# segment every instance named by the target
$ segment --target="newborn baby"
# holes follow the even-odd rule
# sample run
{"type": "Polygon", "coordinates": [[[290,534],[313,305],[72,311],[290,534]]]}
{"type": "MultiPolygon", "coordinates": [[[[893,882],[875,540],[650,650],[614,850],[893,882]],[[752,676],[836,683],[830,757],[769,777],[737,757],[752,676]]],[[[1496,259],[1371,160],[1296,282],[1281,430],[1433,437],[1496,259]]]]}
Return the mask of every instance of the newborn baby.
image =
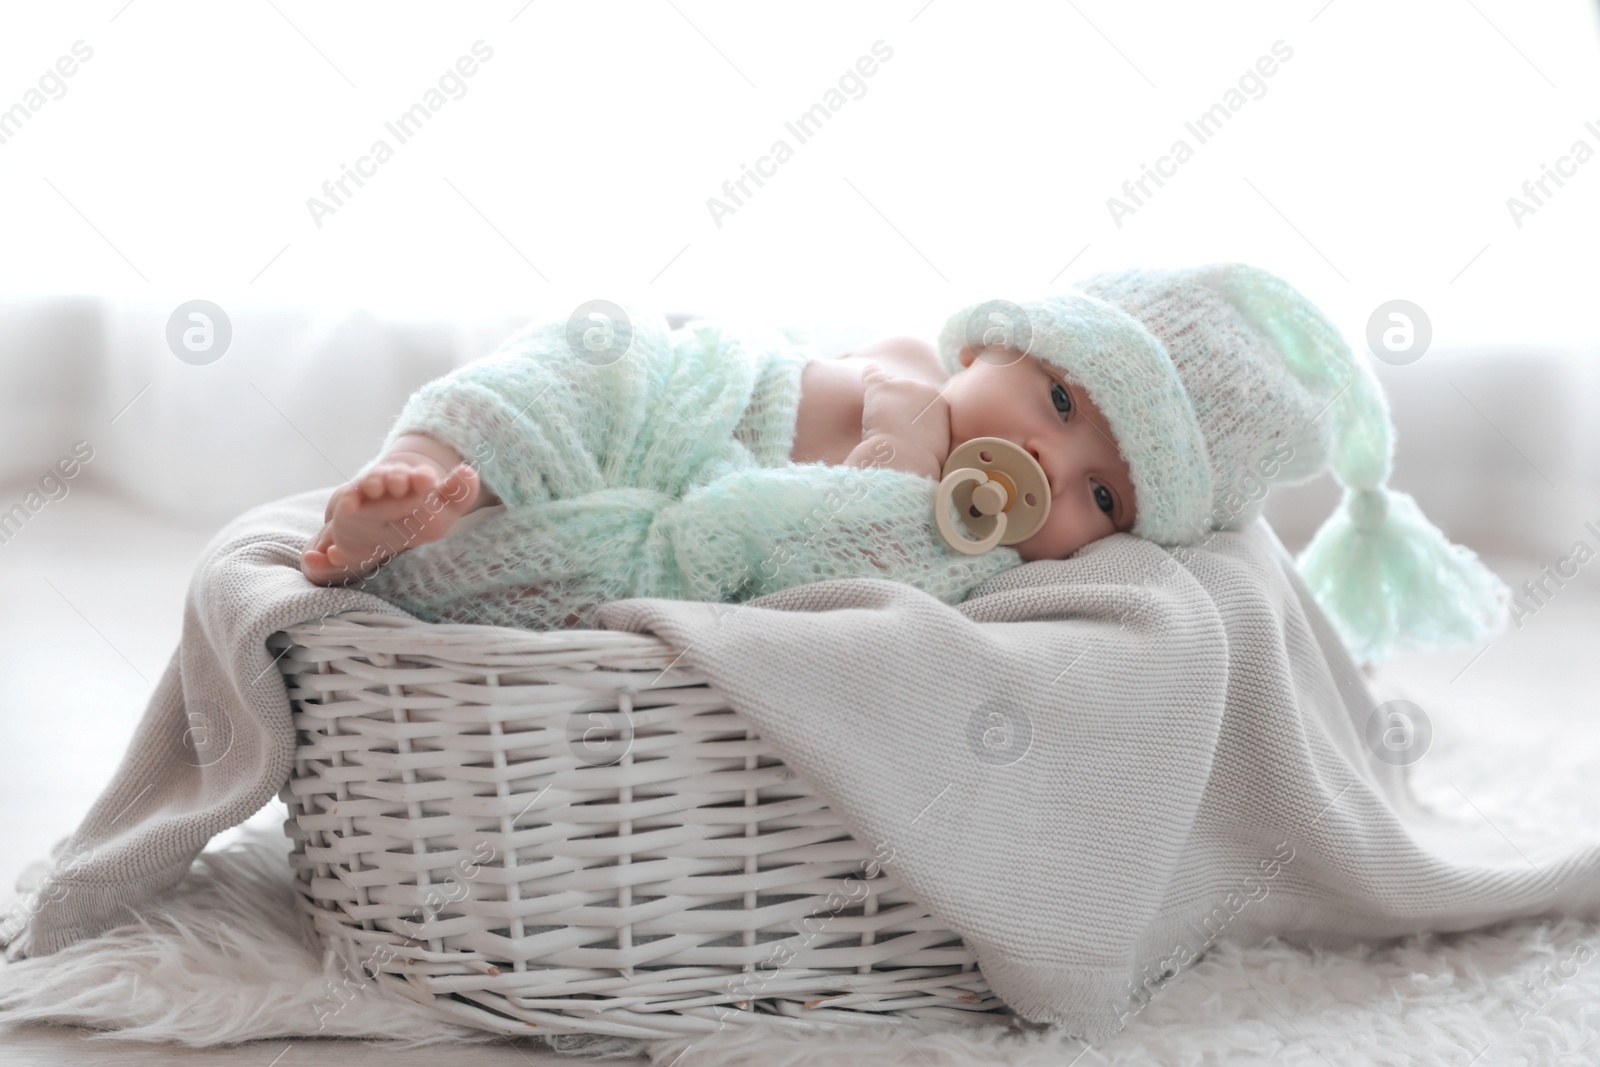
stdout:
{"type": "Polygon", "coordinates": [[[318,585],[350,581],[428,621],[486,622],[536,629],[587,626],[602,603],[631,596],[736,602],[829,577],[879,577],[913,584],[947,603],[959,603],[981,582],[1024,561],[1059,557],[1135,523],[1133,483],[1107,423],[1084,389],[1055,366],[1006,347],[967,346],[950,377],[932,345],[895,337],[838,358],[822,358],[796,339],[704,321],[669,332],[661,318],[643,316],[622,325],[628,344],[588,352],[581,323],[538,322],[506,340],[499,350],[417,390],[392,428],[378,458],[330,496],[325,525],[303,548],[300,569],[318,585]],[[1046,473],[1053,503],[1045,526],[1020,544],[965,556],[942,541],[934,524],[934,497],[949,450],[973,437],[1001,437],[1027,449],[1046,473]]]}
{"type": "MultiPolygon", "coordinates": [[[[1136,517],[1133,482],[1107,422],[1084,388],[1058,368],[1013,348],[965,346],[960,352],[961,373],[946,375],[931,344],[898,336],[832,359],[799,358],[810,349],[792,349],[785,355],[798,386],[787,467],[859,468],[889,471],[918,476],[926,492],[896,497],[902,510],[917,510],[929,533],[917,552],[939,555],[946,570],[964,566],[967,584],[1021,561],[1063,558],[1092,541],[1133,527],[1136,517]],[[932,494],[951,449],[981,435],[1004,438],[1026,449],[1042,467],[1051,488],[1051,509],[1043,527],[1016,545],[962,560],[933,534],[932,494]]],[[[484,509],[509,504],[528,515],[539,506],[530,500],[504,501],[486,483],[459,433],[454,444],[430,432],[391,433],[389,447],[350,482],[336,489],[328,501],[325,526],[304,547],[301,570],[313,583],[330,584],[382,576],[402,553],[445,550],[437,543],[484,509]]],[[[842,567],[837,574],[882,575],[920,583],[917,578],[884,571],[884,557],[901,558],[912,549],[868,545],[863,563],[842,567]]],[[[488,379],[469,384],[470,365],[430,386],[449,385],[463,395],[488,379]]],[[[469,578],[454,572],[443,580],[467,602],[469,578]]],[[[617,586],[618,595],[661,595],[647,586],[617,586]]],[[[928,591],[958,601],[949,582],[928,591]]],[[[625,486],[606,484],[595,493],[627,493],[625,486]]],[[[715,330],[706,351],[726,340],[715,330]]],[[[706,596],[725,598],[730,590],[719,588],[706,596]]],[[[584,617],[569,615],[564,625],[580,624],[584,617]]],[[[373,588],[377,594],[391,599],[392,590],[373,588]]],[[[524,409],[513,423],[535,414],[524,409]]]]}
{"type": "Polygon", "coordinates": [[[1400,648],[1454,647],[1504,631],[1510,592],[1468,549],[1450,543],[1406,494],[1386,487],[1395,441],[1381,384],[1328,318],[1282,278],[1244,263],[1103,273],[1020,304],[993,299],[950,314],[933,344],[895,337],[836,359],[820,359],[799,337],[704,322],[670,331],[660,315],[606,319],[592,311],[520,330],[495,353],[422,386],[392,425],[375,462],[329,498],[325,527],[304,546],[303,571],[315,583],[350,581],[427,621],[486,622],[534,628],[585,626],[606,602],[641,597],[732,603],[827,579],[878,578],[911,584],[948,604],[959,604],[990,579],[1025,562],[1058,559],[1120,531],[1175,551],[1260,521],[1268,488],[1333,472],[1345,496],[1295,563],[1308,588],[1351,651],[1373,662],[1400,648]],[[987,435],[1016,443],[1040,464],[1052,492],[1046,524],[1026,540],[969,557],[941,539],[933,516],[938,480],[953,448],[987,435]]]}

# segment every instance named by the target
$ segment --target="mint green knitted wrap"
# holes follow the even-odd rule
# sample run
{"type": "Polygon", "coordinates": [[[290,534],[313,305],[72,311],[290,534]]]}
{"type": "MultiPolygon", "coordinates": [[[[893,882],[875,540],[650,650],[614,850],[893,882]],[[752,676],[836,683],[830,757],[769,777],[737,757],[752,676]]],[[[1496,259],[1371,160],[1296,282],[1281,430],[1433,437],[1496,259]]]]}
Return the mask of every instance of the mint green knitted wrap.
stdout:
{"type": "Polygon", "coordinates": [[[456,448],[506,507],[491,517],[400,553],[360,586],[428,621],[478,622],[532,629],[591,628],[597,607],[613,599],[646,597],[736,602],[796,585],[842,577],[877,577],[911,584],[950,604],[987,579],[1022,562],[1014,548],[969,557],[946,546],[933,525],[934,479],[882,467],[857,468],[790,462],[803,366],[816,352],[782,335],[703,321],[670,332],[663,317],[630,306],[626,352],[598,360],[570,342],[567,320],[534,323],[506,340],[494,353],[423,385],[408,401],[382,444],[386,452],[404,432],[424,432],[456,448]]]}

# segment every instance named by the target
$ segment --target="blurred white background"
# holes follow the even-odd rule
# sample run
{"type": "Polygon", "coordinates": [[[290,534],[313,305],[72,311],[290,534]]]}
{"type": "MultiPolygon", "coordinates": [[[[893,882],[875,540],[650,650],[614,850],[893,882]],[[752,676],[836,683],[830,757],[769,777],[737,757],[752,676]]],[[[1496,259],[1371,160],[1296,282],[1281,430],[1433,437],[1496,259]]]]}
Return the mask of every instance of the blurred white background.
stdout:
{"type": "MultiPolygon", "coordinates": [[[[1417,303],[1433,326],[1430,350],[1409,365],[1379,364],[1400,433],[1395,479],[1451,537],[1480,551],[1515,586],[1600,526],[1600,328],[1593,313],[1600,228],[1600,158],[1574,159],[1575,141],[1600,153],[1600,8],[1593,2],[1302,0],[1225,4],[920,0],[769,6],[698,0],[321,5],[294,0],[215,4],[112,0],[0,8],[0,200],[6,207],[0,273],[0,512],[18,502],[80,440],[94,458],[0,550],[1,879],[70,830],[109,775],[178,637],[184,591],[200,545],[250,505],[346,479],[367,460],[412,388],[491,349],[518,322],[596,298],[641,300],[664,311],[736,314],[809,327],[825,356],[890,332],[929,336],[961,301],[1026,291],[1114,268],[1243,259],[1285,276],[1327,312],[1361,351],[1373,309],[1395,298],[1417,303]],[[219,304],[232,324],[229,348],[209,364],[179,360],[164,336],[172,310],[195,298],[219,304]],[[794,153],[720,218],[707,205],[783,139],[794,153]],[[1123,190],[1183,138],[1194,154],[1139,203],[1123,190]],[[1242,104],[1203,145],[1185,126],[1242,87],[1242,104]],[[842,103],[803,145],[787,127],[833,89],[842,103]],[[432,91],[435,109],[404,143],[387,128],[432,91]],[[369,174],[333,202],[323,188],[361,164],[369,174]],[[1262,57],[1277,55],[1271,77],[1250,77],[1262,57]],[[360,164],[381,138],[393,158],[360,164]],[[850,77],[877,48],[871,77],[850,77]],[[1137,207],[1114,219],[1108,197],[1137,207]],[[1545,179],[1537,204],[1522,186],[1545,179]]],[[[1477,656],[1428,661],[1442,678],[1515,678],[1516,665],[1593,688],[1576,649],[1598,633],[1593,602],[1565,593],[1552,608],[1477,656]]],[[[1290,548],[1301,545],[1334,505],[1328,479],[1275,494],[1269,516],[1290,548]]]]}
{"type": "Polygon", "coordinates": [[[1595,342],[1600,334],[1587,307],[1597,277],[1588,236],[1600,233],[1600,159],[1584,166],[1518,229],[1505,203],[1582,137],[1600,147],[1600,32],[1593,0],[1479,0],[1108,3],[835,2],[786,7],[687,0],[565,4],[544,0],[448,5],[109,1],[93,4],[9,5],[0,22],[0,106],[11,106],[79,40],[94,53],[0,149],[0,190],[8,207],[0,292],[145,298],[164,309],[198,296],[226,307],[265,301],[416,316],[518,311],[636,289],[668,305],[924,331],[965,291],[1004,291],[1121,266],[1245,259],[1286,275],[1338,321],[1359,327],[1376,304],[1400,295],[1428,309],[1440,344],[1595,342]],[[880,42],[892,55],[803,146],[784,130],[880,42]],[[1119,229],[1105,203],[1184,136],[1196,155],[1119,229]],[[1183,130],[1279,43],[1290,54],[1205,145],[1183,130]],[[491,53],[404,145],[385,130],[479,42],[491,53]],[[719,228],[705,203],[782,137],[795,154],[719,228]],[[383,137],[395,154],[319,227],[305,204],[383,137]]]}

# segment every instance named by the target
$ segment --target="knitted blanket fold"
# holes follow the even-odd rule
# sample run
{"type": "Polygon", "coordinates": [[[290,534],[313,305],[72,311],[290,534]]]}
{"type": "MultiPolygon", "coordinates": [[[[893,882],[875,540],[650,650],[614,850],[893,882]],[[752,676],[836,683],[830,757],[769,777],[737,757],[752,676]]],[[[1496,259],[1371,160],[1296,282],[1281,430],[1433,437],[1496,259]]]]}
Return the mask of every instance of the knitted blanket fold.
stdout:
{"type": "Polygon", "coordinates": [[[1067,560],[1031,562],[994,577],[954,608],[906,586],[869,578],[831,581],[780,591],[738,607],[648,599],[614,602],[597,613],[602,627],[651,632],[671,642],[826,800],[854,836],[885,858],[884,869],[972,947],[993,990],[1022,1016],[1098,1042],[1117,1031],[1220,936],[1256,943],[1272,934],[1331,949],[1425,930],[1454,931],[1548,913],[1600,912],[1600,841],[1507,842],[1487,823],[1456,824],[1419,805],[1409,786],[1405,725],[1380,706],[1264,519],[1174,552],[1123,533],[1092,543],[1067,560]]]}
{"type": "Polygon", "coordinates": [[[784,588],[832,578],[867,576],[909,583],[948,603],[960,602],[975,585],[1022,560],[1011,547],[968,557],[943,542],[932,520],[936,481],[885,466],[852,467],[790,462],[804,366],[817,352],[776,331],[703,320],[670,332],[661,316],[634,309],[622,343],[596,354],[582,347],[567,320],[535,322],[507,339],[495,352],[426,384],[407,401],[381,447],[385,451],[406,432],[423,432],[454,447],[502,502],[440,540],[412,547],[373,574],[361,587],[428,621],[483,622],[529,629],[592,628],[594,612],[604,603],[636,596],[737,603],[784,588]]]}

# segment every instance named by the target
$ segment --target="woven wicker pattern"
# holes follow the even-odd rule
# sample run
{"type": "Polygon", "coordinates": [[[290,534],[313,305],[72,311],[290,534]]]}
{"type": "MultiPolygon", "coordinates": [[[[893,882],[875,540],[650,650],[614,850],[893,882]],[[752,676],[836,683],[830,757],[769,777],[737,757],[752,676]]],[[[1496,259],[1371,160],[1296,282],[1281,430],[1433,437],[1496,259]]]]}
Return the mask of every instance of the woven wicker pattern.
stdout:
{"type": "Polygon", "coordinates": [[[430,624],[367,613],[351,613],[293,627],[271,638],[293,705],[299,751],[284,798],[303,915],[359,981],[374,980],[466,1025],[508,1033],[596,1033],[632,1037],[670,1036],[753,1023],[799,1026],[901,1015],[977,1021],[975,1013],[1007,1010],[990,991],[969,949],[901,890],[880,864],[892,860],[857,840],[705,681],[673,663],[677,652],[652,636],[599,630],[531,631],[472,625],[430,624]]]}

